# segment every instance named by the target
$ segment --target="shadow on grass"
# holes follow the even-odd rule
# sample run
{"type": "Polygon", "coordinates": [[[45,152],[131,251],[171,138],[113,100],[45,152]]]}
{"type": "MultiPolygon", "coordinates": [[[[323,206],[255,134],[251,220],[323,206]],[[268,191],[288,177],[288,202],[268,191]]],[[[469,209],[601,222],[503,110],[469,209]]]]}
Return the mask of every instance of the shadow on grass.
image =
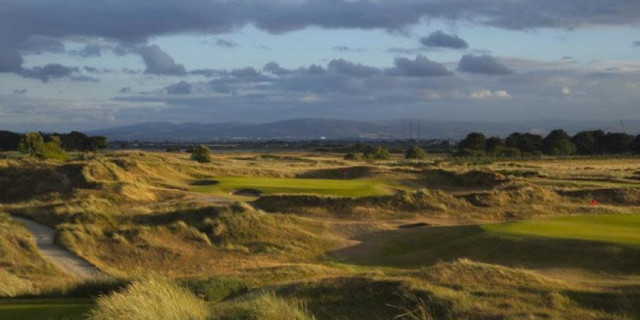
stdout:
{"type": "Polygon", "coordinates": [[[486,231],[479,226],[466,226],[440,227],[409,229],[401,229],[372,233],[361,238],[360,244],[329,253],[330,256],[342,261],[359,265],[413,267],[429,266],[441,261],[453,261],[463,257],[476,261],[515,267],[536,268],[578,268],[593,271],[602,271],[626,274],[634,274],[640,270],[640,248],[604,242],[550,238],[500,235],[486,231]]]}

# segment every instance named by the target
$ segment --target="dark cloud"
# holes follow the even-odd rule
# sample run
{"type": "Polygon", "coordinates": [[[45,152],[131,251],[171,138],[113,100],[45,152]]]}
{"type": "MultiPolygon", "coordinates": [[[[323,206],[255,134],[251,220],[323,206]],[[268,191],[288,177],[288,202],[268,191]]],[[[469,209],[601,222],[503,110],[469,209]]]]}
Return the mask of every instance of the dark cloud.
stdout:
{"type": "Polygon", "coordinates": [[[151,45],[149,46],[142,46],[137,49],[137,52],[141,55],[146,66],[145,74],[164,75],[186,75],[186,68],[181,64],[177,64],[172,57],[165,52],[157,45],[151,45]]]}
{"type": "Polygon", "coordinates": [[[15,89],[13,92],[13,94],[25,94],[28,90],[25,88],[21,89],[15,89]]]}
{"type": "Polygon", "coordinates": [[[26,40],[19,44],[19,49],[22,54],[32,54],[55,53],[61,53],[65,51],[65,47],[63,43],[57,39],[48,36],[36,35],[32,35],[26,39],[26,40]]]}
{"type": "Polygon", "coordinates": [[[71,80],[79,82],[84,82],[99,83],[100,81],[101,80],[97,78],[84,75],[79,75],[77,76],[73,76],[72,75],[71,80]]]}
{"type": "Polygon", "coordinates": [[[261,77],[261,73],[256,70],[255,68],[251,67],[244,67],[246,68],[235,69],[230,72],[231,75],[237,78],[252,79],[258,78],[261,77]]]}
{"type": "Polygon", "coordinates": [[[503,75],[512,74],[514,70],[512,70],[498,61],[497,59],[492,56],[488,55],[484,55],[478,56],[472,54],[468,54],[463,56],[460,60],[458,64],[458,70],[464,72],[479,74],[496,75],[503,75]]]}
{"type": "Polygon", "coordinates": [[[312,26],[334,29],[373,29],[400,30],[424,20],[440,19],[451,21],[462,21],[520,30],[545,27],[566,29],[597,25],[635,25],[640,23],[640,2],[633,0],[542,0],[520,1],[488,0],[438,0],[426,1],[404,0],[365,0],[359,1],[339,0],[289,1],[254,0],[216,1],[194,0],[179,3],[173,0],[139,1],[117,0],[107,1],[60,0],[56,1],[5,1],[2,6],[3,18],[0,22],[0,30],[5,30],[18,39],[26,39],[30,36],[41,35],[59,38],[74,36],[98,37],[138,43],[153,36],[191,32],[198,33],[221,34],[250,24],[273,33],[278,33],[302,29],[312,26]]]}
{"type": "Polygon", "coordinates": [[[239,43],[236,42],[230,39],[226,39],[220,38],[215,41],[215,45],[219,47],[228,48],[235,48],[239,46],[239,43]]]}
{"type": "Polygon", "coordinates": [[[102,52],[102,48],[100,45],[92,44],[87,44],[89,45],[85,45],[83,48],[76,50],[71,50],[69,53],[72,55],[81,57],[85,58],[96,57],[100,57],[102,52]]]}
{"type": "Polygon", "coordinates": [[[125,94],[130,93],[132,92],[132,88],[130,87],[122,87],[119,91],[118,89],[118,93],[122,93],[125,94]]]}
{"type": "Polygon", "coordinates": [[[468,48],[468,43],[456,35],[449,35],[439,30],[430,34],[426,37],[420,39],[421,44],[428,47],[432,47],[454,49],[464,49],[468,48]]]}
{"type": "Polygon", "coordinates": [[[290,74],[292,71],[281,67],[278,63],[274,62],[269,62],[263,67],[263,71],[266,72],[279,76],[290,74]]]}
{"type": "Polygon", "coordinates": [[[23,59],[19,52],[5,48],[0,47],[0,72],[14,72],[16,73],[22,70],[23,59]]]}
{"type": "Polygon", "coordinates": [[[640,47],[640,41],[634,41],[633,44],[633,46],[640,47]]]}
{"type": "Polygon", "coordinates": [[[369,77],[379,73],[381,71],[378,69],[373,67],[367,66],[357,63],[350,62],[342,59],[335,59],[330,61],[327,68],[332,71],[351,76],[356,77],[369,77]]]}
{"type": "Polygon", "coordinates": [[[433,61],[422,55],[418,55],[414,60],[402,57],[396,58],[394,63],[395,67],[386,71],[391,75],[415,77],[451,76],[453,73],[440,63],[433,61]]]}
{"type": "Polygon", "coordinates": [[[185,81],[181,81],[179,82],[165,87],[166,92],[170,94],[181,95],[186,95],[191,93],[192,89],[192,85],[188,83],[185,81]]]}
{"type": "Polygon", "coordinates": [[[347,46],[335,46],[331,49],[334,51],[339,52],[363,52],[366,51],[362,48],[355,48],[347,46]]]}
{"type": "Polygon", "coordinates": [[[52,79],[62,78],[70,76],[73,73],[78,71],[78,68],[71,67],[67,67],[59,64],[48,64],[42,67],[39,66],[28,69],[24,69],[20,71],[21,75],[28,78],[32,78],[40,80],[45,83],[52,79]]]}
{"type": "Polygon", "coordinates": [[[201,75],[206,77],[223,76],[228,74],[229,73],[225,70],[207,69],[197,69],[189,72],[189,74],[196,75],[201,75]]]}

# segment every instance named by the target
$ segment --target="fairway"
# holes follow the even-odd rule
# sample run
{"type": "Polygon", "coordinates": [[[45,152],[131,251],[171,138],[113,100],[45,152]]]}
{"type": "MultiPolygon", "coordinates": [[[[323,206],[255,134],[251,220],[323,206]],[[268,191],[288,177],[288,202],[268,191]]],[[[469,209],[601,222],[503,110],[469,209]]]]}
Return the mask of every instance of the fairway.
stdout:
{"type": "Polygon", "coordinates": [[[20,300],[13,299],[9,300],[4,300],[0,301],[0,320],[69,320],[82,319],[84,315],[93,305],[92,301],[88,299],[28,299],[20,300]]]}
{"type": "Polygon", "coordinates": [[[560,238],[565,239],[599,241],[636,246],[640,246],[640,215],[634,214],[627,215],[590,215],[567,217],[561,217],[522,221],[487,225],[483,226],[484,230],[498,234],[537,237],[560,238]]]}
{"type": "Polygon", "coordinates": [[[309,194],[326,195],[348,197],[359,197],[373,195],[383,195],[391,193],[390,187],[379,180],[371,179],[344,180],[326,179],[286,178],[257,177],[237,176],[221,176],[210,179],[218,184],[204,185],[195,185],[191,187],[194,191],[218,194],[228,194],[240,189],[253,189],[258,191],[263,194],[309,194]]]}

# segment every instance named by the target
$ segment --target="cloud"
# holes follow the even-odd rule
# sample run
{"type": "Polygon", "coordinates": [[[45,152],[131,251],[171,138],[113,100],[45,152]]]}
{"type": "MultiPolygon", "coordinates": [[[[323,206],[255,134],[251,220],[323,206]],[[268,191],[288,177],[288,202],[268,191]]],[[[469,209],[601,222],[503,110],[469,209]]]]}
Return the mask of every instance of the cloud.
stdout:
{"type": "Polygon", "coordinates": [[[561,89],[561,93],[568,96],[572,95],[571,89],[567,86],[563,86],[561,89]]]}
{"type": "Polygon", "coordinates": [[[214,44],[214,45],[218,47],[229,48],[235,48],[239,46],[240,44],[230,39],[225,39],[221,38],[216,40],[214,44]]]}
{"type": "Polygon", "coordinates": [[[493,91],[485,89],[480,89],[482,90],[474,90],[469,96],[470,98],[475,99],[500,98],[511,98],[511,95],[505,90],[499,90],[493,91]]]}
{"type": "Polygon", "coordinates": [[[456,35],[449,35],[439,30],[434,32],[433,32],[426,37],[420,39],[421,44],[427,47],[432,47],[454,49],[464,49],[468,48],[468,43],[456,35]]]}
{"type": "Polygon", "coordinates": [[[462,57],[459,62],[457,70],[460,71],[470,73],[492,75],[503,75],[512,74],[514,70],[512,70],[501,63],[495,58],[489,55],[484,55],[478,56],[471,54],[467,54],[462,57]]]}
{"type": "Polygon", "coordinates": [[[339,73],[344,74],[355,77],[369,77],[379,73],[381,71],[378,69],[373,67],[367,66],[357,63],[350,62],[342,59],[335,59],[330,61],[327,68],[332,71],[339,73]]]}
{"type": "Polygon", "coordinates": [[[189,72],[189,74],[196,75],[201,75],[206,77],[210,77],[226,75],[229,73],[225,70],[207,69],[197,69],[189,72]]]}
{"type": "Polygon", "coordinates": [[[334,51],[339,52],[364,52],[365,50],[366,49],[360,48],[355,48],[347,46],[335,46],[331,49],[334,51]]]}
{"type": "Polygon", "coordinates": [[[25,88],[21,89],[15,89],[13,92],[13,94],[25,94],[28,90],[25,88]]]}
{"type": "Polygon", "coordinates": [[[130,93],[132,92],[132,88],[130,87],[123,87],[117,91],[119,92],[117,93],[121,93],[125,94],[130,93]]]}
{"type": "Polygon", "coordinates": [[[263,71],[266,72],[279,76],[290,74],[292,71],[281,67],[278,63],[274,62],[269,62],[263,67],[263,71]]]}
{"type": "Polygon", "coordinates": [[[102,49],[100,45],[92,44],[88,44],[83,47],[83,48],[76,50],[71,50],[69,53],[72,55],[81,57],[86,58],[96,57],[100,57],[102,52],[102,49]]]}
{"type": "Polygon", "coordinates": [[[184,81],[180,81],[180,82],[165,87],[166,92],[170,94],[179,95],[186,95],[191,93],[192,89],[192,85],[184,81]]]}
{"type": "Polygon", "coordinates": [[[71,80],[79,82],[84,82],[99,83],[100,81],[101,80],[97,78],[84,75],[79,75],[77,76],[73,76],[72,75],[71,80]]]}
{"type": "Polygon", "coordinates": [[[640,41],[634,41],[633,44],[633,46],[638,47],[640,47],[640,41]]]}
{"type": "Polygon", "coordinates": [[[142,46],[137,49],[137,52],[141,55],[146,66],[145,74],[164,75],[186,75],[186,68],[181,64],[177,64],[172,57],[165,52],[157,45],[151,45],[149,46],[142,46]]]}
{"type": "Polygon", "coordinates": [[[4,49],[0,46],[0,72],[14,72],[16,73],[22,70],[23,59],[19,52],[13,50],[7,49],[9,48],[4,49]]]}
{"type": "Polygon", "coordinates": [[[42,67],[41,66],[21,70],[20,73],[24,77],[37,79],[45,83],[52,79],[62,78],[70,76],[73,73],[78,71],[78,68],[71,67],[67,67],[59,64],[48,64],[42,67]]]}
{"type": "Polygon", "coordinates": [[[440,63],[433,61],[422,55],[417,55],[414,60],[402,57],[396,58],[394,62],[395,66],[394,68],[388,70],[388,73],[392,75],[414,77],[423,77],[446,76],[452,75],[453,73],[440,63]]]}
{"type": "Polygon", "coordinates": [[[19,44],[19,51],[23,54],[32,54],[55,53],[61,53],[65,51],[65,47],[63,43],[57,39],[48,36],[36,35],[31,35],[24,41],[19,44]]]}

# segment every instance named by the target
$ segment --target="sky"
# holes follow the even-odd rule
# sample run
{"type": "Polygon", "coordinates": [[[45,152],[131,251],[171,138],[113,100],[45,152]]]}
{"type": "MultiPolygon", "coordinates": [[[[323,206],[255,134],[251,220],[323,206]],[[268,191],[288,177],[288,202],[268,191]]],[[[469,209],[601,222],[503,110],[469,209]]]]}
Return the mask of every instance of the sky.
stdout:
{"type": "Polygon", "coordinates": [[[231,121],[264,122],[296,118],[322,118],[378,120],[417,118],[439,120],[504,121],[548,119],[587,120],[640,119],[640,0],[191,0],[0,0],[0,130],[89,130],[153,121],[213,123],[231,121]]]}

